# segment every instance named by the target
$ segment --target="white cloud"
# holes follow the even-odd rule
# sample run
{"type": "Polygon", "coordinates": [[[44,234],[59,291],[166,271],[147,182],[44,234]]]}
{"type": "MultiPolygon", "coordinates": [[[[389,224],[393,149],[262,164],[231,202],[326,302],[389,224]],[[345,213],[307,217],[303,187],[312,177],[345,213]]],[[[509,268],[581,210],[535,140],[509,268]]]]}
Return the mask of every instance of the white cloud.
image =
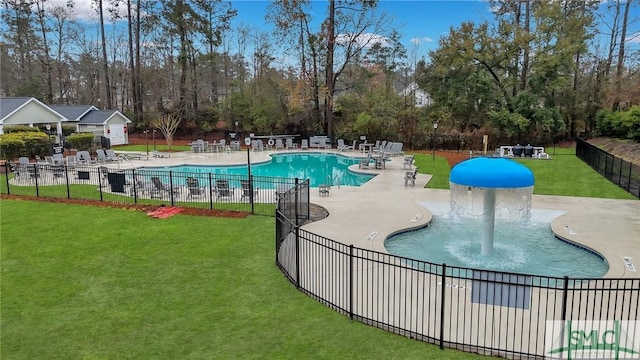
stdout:
{"type": "MultiPolygon", "coordinates": [[[[73,16],[78,20],[90,22],[97,22],[98,17],[97,6],[92,0],[75,0],[72,10],[73,16]]],[[[67,3],[67,0],[49,0],[45,3],[46,8],[51,8],[55,6],[60,6],[65,7],[67,3]]],[[[103,14],[105,17],[105,22],[113,22],[114,20],[108,10],[108,2],[103,0],[103,14]]],[[[125,15],[124,11],[126,10],[126,6],[122,5],[118,8],[121,17],[125,15]]]]}
{"type": "Polygon", "coordinates": [[[627,38],[626,42],[629,43],[640,44],[640,32],[635,32],[637,33],[630,34],[627,38]]]}
{"type": "Polygon", "coordinates": [[[354,41],[361,47],[365,48],[369,48],[376,44],[380,44],[380,46],[385,47],[390,46],[389,42],[387,38],[376,34],[368,33],[358,35],[350,34],[341,34],[336,37],[336,43],[340,45],[344,45],[350,43],[348,42],[354,41]]]}
{"type": "Polygon", "coordinates": [[[414,44],[414,45],[418,45],[422,43],[427,43],[434,42],[434,40],[432,38],[428,37],[424,36],[426,37],[414,38],[410,39],[410,42],[414,44]]]}

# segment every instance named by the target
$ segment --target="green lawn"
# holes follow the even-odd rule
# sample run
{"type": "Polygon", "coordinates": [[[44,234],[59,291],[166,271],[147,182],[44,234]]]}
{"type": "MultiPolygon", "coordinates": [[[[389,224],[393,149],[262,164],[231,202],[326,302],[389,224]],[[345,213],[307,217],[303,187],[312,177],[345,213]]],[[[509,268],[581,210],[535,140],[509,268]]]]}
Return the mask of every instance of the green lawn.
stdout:
{"type": "MultiPolygon", "coordinates": [[[[145,152],[147,151],[147,147],[146,143],[141,145],[126,145],[114,146],[113,149],[115,151],[126,151],[145,152]]],[[[183,145],[174,145],[171,147],[171,151],[191,151],[191,147],[183,145]]],[[[168,151],[168,146],[164,143],[162,144],[156,144],[156,150],[162,152],[168,151]]],[[[148,149],[151,153],[153,150],[153,145],[149,145],[148,149]]]]}
{"type": "Polygon", "coordinates": [[[436,347],[355,322],[329,309],[300,292],[286,280],[274,264],[274,218],[257,216],[241,219],[227,219],[178,215],[164,220],[151,218],[138,211],[25,201],[3,200],[1,206],[1,338],[3,359],[378,359],[482,359],[486,357],[436,347]]]}
{"type": "MultiPolygon", "coordinates": [[[[556,148],[552,160],[524,159],[515,160],[531,169],[534,175],[534,194],[604,198],[621,199],[637,199],[599,174],[580,159],[575,156],[575,148],[556,148]]],[[[426,187],[437,189],[449,189],[449,174],[451,169],[444,158],[436,157],[434,162],[431,155],[417,154],[415,158],[415,163],[421,173],[433,174],[433,178],[426,187]]]]}

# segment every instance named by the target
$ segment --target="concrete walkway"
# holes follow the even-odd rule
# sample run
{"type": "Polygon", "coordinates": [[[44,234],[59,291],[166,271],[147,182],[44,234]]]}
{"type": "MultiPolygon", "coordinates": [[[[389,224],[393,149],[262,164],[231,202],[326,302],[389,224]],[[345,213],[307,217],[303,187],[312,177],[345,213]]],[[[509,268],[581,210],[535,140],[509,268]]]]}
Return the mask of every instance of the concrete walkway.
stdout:
{"type": "MultiPolygon", "coordinates": [[[[407,170],[403,169],[403,157],[394,157],[386,163],[385,170],[360,170],[356,164],[350,170],[378,174],[372,180],[359,187],[344,186],[331,188],[329,196],[321,197],[316,189],[312,189],[311,202],[323,206],[330,212],[326,219],[305,225],[304,229],[334,240],[366,249],[385,252],[384,241],[388,236],[407,229],[425,226],[432,218],[431,212],[421,204],[428,202],[446,203],[450,202],[448,190],[433,190],[424,188],[430,179],[430,175],[418,174],[415,186],[404,186],[404,176],[407,170]]],[[[640,278],[640,201],[557,196],[533,195],[533,209],[556,210],[566,212],[551,223],[552,231],[561,238],[581,244],[601,254],[608,262],[610,267],[605,277],[640,278]]],[[[166,166],[186,164],[211,165],[247,165],[247,151],[225,153],[204,153],[196,154],[188,152],[173,153],[167,158],[151,158],[147,160],[131,160],[107,166],[125,168],[145,166],[166,166]]],[[[273,151],[250,151],[251,163],[268,162],[273,151]]],[[[348,156],[363,157],[362,153],[357,151],[341,153],[348,156]]],[[[420,169],[426,172],[430,169],[420,169]]]]}

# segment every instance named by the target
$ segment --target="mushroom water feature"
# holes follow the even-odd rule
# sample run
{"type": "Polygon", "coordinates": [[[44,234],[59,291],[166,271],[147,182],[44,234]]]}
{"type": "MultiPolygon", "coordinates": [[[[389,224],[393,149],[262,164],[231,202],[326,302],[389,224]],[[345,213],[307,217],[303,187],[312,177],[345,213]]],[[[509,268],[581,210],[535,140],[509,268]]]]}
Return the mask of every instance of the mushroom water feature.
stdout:
{"type": "Polygon", "coordinates": [[[451,209],[455,215],[461,218],[468,218],[481,219],[481,255],[488,256],[493,254],[494,231],[496,215],[513,220],[526,220],[530,217],[531,204],[534,182],[533,173],[525,166],[509,159],[480,157],[467,160],[460,163],[450,171],[451,209]]]}

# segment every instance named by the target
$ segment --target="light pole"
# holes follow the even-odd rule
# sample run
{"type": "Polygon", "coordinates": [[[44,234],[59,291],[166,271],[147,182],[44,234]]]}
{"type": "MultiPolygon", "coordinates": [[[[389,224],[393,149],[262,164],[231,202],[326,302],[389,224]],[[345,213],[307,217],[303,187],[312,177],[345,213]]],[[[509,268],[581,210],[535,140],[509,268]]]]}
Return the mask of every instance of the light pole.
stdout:
{"type": "Polygon", "coordinates": [[[252,138],[248,137],[244,139],[247,150],[247,166],[248,174],[249,198],[251,205],[251,212],[253,215],[254,211],[253,188],[252,181],[251,170],[250,155],[250,151],[251,139],[252,138]]]}
{"type": "Polygon", "coordinates": [[[50,146],[49,150],[52,154],[53,152],[53,150],[51,142],[51,126],[50,124],[46,124],[45,129],[46,127],[46,132],[48,136],[49,148],[50,146]]]}
{"type": "Polygon", "coordinates": [[[155,138],[156,129],[153,129],[152,135],[153,141],[153,150],[156,151],[156,147],[155,138]]]}
{"type": "Polygon", "coordinates": [[[433,138],[433,154],[432,159],[433,163],[435,161],[436,143],[436,137],[438,125],[437,121],[436,123],[433,124],[434,131],[433,138]]]}
{"type": "Polygon", "coordinates": [[[149,131],[148,129],[144,131],[145,136],[146,148],[146,153],[148,159],[149,153],[149,144],[148,135],[149,131]]]}

